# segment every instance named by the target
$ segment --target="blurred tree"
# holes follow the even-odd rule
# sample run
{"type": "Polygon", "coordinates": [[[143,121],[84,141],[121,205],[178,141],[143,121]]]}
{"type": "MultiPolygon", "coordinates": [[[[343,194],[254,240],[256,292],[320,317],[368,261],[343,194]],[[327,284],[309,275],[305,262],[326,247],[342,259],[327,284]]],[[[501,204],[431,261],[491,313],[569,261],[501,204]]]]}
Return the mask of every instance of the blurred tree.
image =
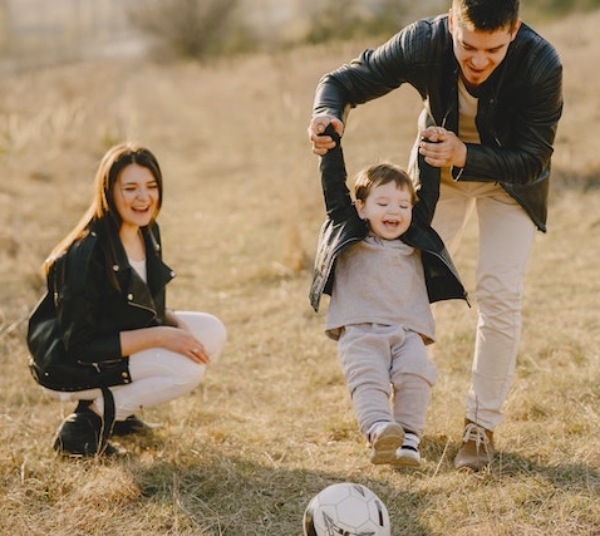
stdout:
{"type": "Polygon", "coordinates": [[[4,56],[8,52],[10,45],[12,29],[12,25],[10,19],[10,14],[9,7],[7,4],[7,0],[0,0],[0,56],[4,56]]]}
{"type": "Polygon", "coordinates": [[[179,57],[202,58],[211,54],[218,54],[247,45],[249,38],[243,31],[240,25],[234,26],[234,14],[240,0],[145,0],[137,2],[129,12],[129,16],[133,24],[150,36],[154,38],[157,46],[179,57]]]}

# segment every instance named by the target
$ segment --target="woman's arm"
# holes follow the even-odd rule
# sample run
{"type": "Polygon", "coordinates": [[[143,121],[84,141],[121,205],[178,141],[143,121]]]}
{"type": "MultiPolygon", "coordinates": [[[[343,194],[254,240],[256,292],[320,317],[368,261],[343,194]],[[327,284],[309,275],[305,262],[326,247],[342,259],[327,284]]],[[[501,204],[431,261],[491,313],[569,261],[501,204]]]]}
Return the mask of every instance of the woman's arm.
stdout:
{"type": "Polygon", "coordinates": [[[181,354],[196,362],[205,363],[210,361],[201,341],[197,340],[172,311],[166,315],[166,320],[173,325],[156,326],[132,329],[116,325],[109,331],[98,327],[107,325],[106,315],[114,319],[115,310],[103,310],[101,303],[106,302],[106,298],[119,300],[118,293],[111,291],[112,287],[107,280],[104,258],[100,250],[93,248],[94,238],[89,237],[83,240],[88,242],[84,245],[79,243],[69,251],[66,277],[64,283],[59,289],[59,302],[58,307],[59,323],[67,353],[75,361],[94,363],[114,361],[146,349],[162,347],[181,354]]]}
{"type": "Polygon", "coordinates": [[[119,336],[122,356],[127,356],[137,352],[153,348],[162,347],[177,353],[179,353],[198,363],[208,363],[210,359],[203,345],[190,331],[183,323],[185,327],[163,326],[157,326],[120,332],[119,336]]]}
{"type": "Polygon", "coordinates": [[[182,329],[189,329],[186,323],[171,309],[166,309],[164,316],[164,324],[168,326],[178,327],[182,329]]]}

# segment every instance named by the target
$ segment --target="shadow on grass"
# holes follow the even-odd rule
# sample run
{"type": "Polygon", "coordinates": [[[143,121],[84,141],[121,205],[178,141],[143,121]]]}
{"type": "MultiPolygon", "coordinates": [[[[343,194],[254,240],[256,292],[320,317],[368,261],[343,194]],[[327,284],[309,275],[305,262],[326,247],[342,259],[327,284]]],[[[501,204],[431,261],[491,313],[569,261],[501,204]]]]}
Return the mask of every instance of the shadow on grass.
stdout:
{"type": "MultiPolygon", "coordinates": [[[[467,496],[481,502],[480,490],[492,497],[498,488],[510,481],[536,484],[543,480],[553,488],[570,494],[596,496],[600,493],[600,475],[596,468],[572,461],[558,466],[550,466],[513,453],[501,451],[489,469],[469,476],[455,471],[451,465],[460,443],[445,435],[424,437],[422,452],[426,460],[421,471],[373,469],[366,463],[364,471],[352,471],[352,475],[339,469],[328,470],[326,463],[320,463],[318,467],[291,467],[281,449],[281,459],[268,456],[269,444],[263,453],[254,448],[245,453],[242,445],[238,450],[224,438],[216,441],[203,441],[190,448],[189,443],[180,444],[176,437],[158,432],[134,437],[124,441],[132,455],[107,463],[127,473],[137,489],[134,500],[123,507],[131,512],[133,523],[147,523],[153,534],[193,534],[197,536],[235,535],[240,536],[293,536],[302,534],[302,517],[307,504],[314,495],[331,484],[347,481],[359,482],[375,492],[387,506],[392,524],[392,535],[431,536],[443,533],[429,525],[427,516],[434,513],[448,501],[452,501],[455,508],[447,511],[449,525],[460,523],[462,505],[467,496]],[[441,486],[434,484],[439,474],[441,486]]],[[[544,489],[542,495],[555,494],[552,490],[544,489]]]]}
{"type": "MultiPolygon", "coordinates": [[[[184,534],[188,529],[202,535],[287,536],[301,535],[303,513],[310,499],[321,490],[332,484],[349,480],[346,474],[319,470],[297,469],[265,465],[240,457],[225,457],[209,446],[203,446],[195,455],[192,461],[188,455],[183,463],[152,463],[148,465],[132,460],[129,466],[141,491],[143,501],[147,502],[143,509],[173,510],[174,527],[164,526],[167,532],[176,526],[184,534]]],[[[392,524],[392,535],[409,534],[416,536],[428,536],[433,534],[417,520],[427,502],[426,494],[409,491],[399,491],[390,483],[379,479],[370,472],[361,478],[353,478],[352,481],[365,485],[377,494],[387,506],[392,524]]]]}
{"type": "Polygon", "coordinates": [[[600,495],[600,473],[596,467],[592,468],[587,464],[570,460],[559,465],[544,465],[517,454],[504,451],[497,453],[491,472],[501,477],[520,477],[533,475],[545,480],[557,489],[562,488],[575,492],[590,493],[596,496],[600,495]]]}
{"type": "MultiPolygon", "coordinates": [[[[546,465],[510,451],[497,451],[493,462],[487,470],[481,472],[482,476],[499,480],[509,478],[522,479],[526,477],[534,477],[543,479],[551,484],[554,488],[587,494],[600,495],[600,472],[598,468],[573,460],[569,460],[559,465],[546,465]]],[[[421,448],[421,452],[425,458],[436,464],[436,471],[454,471],[453,461],[461,444],[446,435],[424,437],[421,448]]],[[[466,469],[464,473],[470,473],[466,469]]]]}

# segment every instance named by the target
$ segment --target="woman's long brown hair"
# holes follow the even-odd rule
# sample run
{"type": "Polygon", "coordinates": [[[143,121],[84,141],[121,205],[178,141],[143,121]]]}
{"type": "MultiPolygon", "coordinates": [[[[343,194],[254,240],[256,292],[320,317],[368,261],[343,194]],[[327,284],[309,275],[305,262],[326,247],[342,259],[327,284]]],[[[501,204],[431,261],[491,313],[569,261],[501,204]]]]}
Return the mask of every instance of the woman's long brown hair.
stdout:
{"type": "Polygon", "coordinates": [[[57,258],[64,254],[74,242],[86,236],[93,230],[101,234],[105,243],[109,269],[116,262],[117,243],[120,239],[118,234],[122,221],[114,201],[114,186],[124,168],[132,164],[136,164],[149,170],[157,182],[159,193],[158,205],[152,221],[156,218],[162,204],[163,190],[162,172],[155,156],[146,148],[134,142],[126,142],[114,146],[106,152],[100,163],[95,176],[94,195],[91,204],[77,224],[54,248],[43,264],[44,273],[47,275],[57,258]]]}

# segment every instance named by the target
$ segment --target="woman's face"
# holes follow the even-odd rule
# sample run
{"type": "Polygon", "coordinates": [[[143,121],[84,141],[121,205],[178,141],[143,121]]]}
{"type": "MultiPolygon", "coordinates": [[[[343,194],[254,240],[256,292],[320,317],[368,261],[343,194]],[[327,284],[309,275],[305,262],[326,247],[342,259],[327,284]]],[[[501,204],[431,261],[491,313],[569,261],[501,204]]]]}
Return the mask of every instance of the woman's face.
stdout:
{"type": "Polygon", "coordinates": [[[128,226],[136,229],[148,225],[157,214],[160,197],[158,183],[150,171],[145,167],[134,164],[130,164],[123,169],[114,185],[113,194],[115,205],[122,221],[121,227],[128,226]]]}

